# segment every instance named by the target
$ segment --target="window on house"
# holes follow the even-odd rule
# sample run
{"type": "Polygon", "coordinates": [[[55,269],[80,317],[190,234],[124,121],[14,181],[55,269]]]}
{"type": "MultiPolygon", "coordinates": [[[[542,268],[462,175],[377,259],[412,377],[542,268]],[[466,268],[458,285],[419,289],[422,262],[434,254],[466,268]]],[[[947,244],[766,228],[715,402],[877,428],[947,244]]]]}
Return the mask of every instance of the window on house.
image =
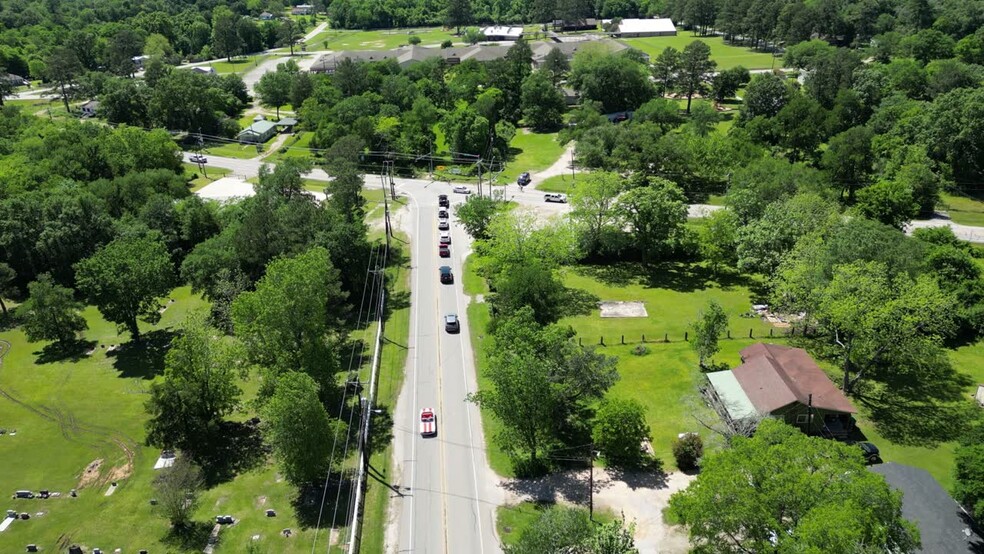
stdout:
{"type": "Polygon", "coordinates": [[[798,414],[796,418],[796,423],[799,424],[803,424],[807,423],[808,418],[808,414],[798,414]]]}

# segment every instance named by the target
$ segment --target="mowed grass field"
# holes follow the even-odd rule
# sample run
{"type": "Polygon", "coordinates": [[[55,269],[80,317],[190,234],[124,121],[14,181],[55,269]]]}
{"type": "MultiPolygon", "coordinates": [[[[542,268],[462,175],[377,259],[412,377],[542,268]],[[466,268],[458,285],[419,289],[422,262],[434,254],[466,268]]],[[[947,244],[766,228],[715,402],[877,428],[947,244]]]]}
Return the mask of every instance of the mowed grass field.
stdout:
{"type": "Polygon", "coordinates": [[[498,177],[498,184],[514,184],[519,175],[524,172],[535,172],[548,168],[562,156],[565,150],[565,146],[557,142],[557,133],[535,133],[526,129],[519,129],[510,144],[510,151],[511,157],[502,173],[498,177]]]}
{"type": "Polygon", "coordinates": [[[326,30],[316,35],[306,42],[309,49],[346,50],[386,50],[409,44],[409,36],[418,36],[421,40],[420,46],[438,46],[446,40],[451,40],[456,44],[463,44],[459,37],[453,35],[454,29],[447,30],[439,27],[430,27],[426,28],[400,29],[386,29],[366,31],[354,30],[338,30],[332,29],[326,30]]]}
{"type": "MultiPolygon", "coordinates": [[[[728,69],[739,65],[751,69],[767,69],[773,67],[773,56],[768,53],[758,52],[746,47],[735,46],[725,43],[723,37],[718,36],[700,37],[680,28],[676,36],[632,38],[620,39],[625,43],[644,52],[654,59],[667,47],[672,47],[681,51],[694,40],[698,40],[707,44],[711,50],[711,59],[717,62],[717,69],[728,69]]],[[[781,59],[775,59],[775,67],[781,67],[781,59]]]]}
{"type": "Polygon", "coordinates": [[[967,196],[944,193],[941,196],[941,209],[946,211],[954,223],[984,227],[984,201],[978,198],[967,196]]]}

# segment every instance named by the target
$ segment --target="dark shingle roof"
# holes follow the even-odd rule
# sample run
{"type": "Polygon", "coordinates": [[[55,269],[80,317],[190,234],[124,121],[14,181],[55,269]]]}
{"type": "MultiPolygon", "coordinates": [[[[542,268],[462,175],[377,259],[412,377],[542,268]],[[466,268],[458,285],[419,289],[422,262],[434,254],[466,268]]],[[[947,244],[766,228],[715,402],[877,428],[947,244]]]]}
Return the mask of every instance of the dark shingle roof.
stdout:
{"type": "Polygon", "coordinates": [[[889,485],[903,492],[902,516],[915,523],[920,531],[922,546],[921,551],[930,554],[959,554],[984,552],[984,541],[973,529],[971,519],[959,505],[926,470],[910,466],[892,463],[870,466],[870,470],[884,476],[889,485]]]}

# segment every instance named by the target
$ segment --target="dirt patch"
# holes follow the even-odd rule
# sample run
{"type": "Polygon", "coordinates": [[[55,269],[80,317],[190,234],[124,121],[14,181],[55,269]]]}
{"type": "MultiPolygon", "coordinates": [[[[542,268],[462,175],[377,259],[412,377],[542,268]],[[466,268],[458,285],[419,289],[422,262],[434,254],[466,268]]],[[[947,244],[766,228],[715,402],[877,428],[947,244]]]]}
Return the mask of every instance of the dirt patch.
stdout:
{"type": "Polygon", "coordinates": [[[133,471],[132,465],[129,461],[121,466],[117,466],[112,469],[107,477],[108,480],[114,482],[124,479],[130,476],[133,471]]]}
{"type": "Polygon", "coordinates": [[[79,480],[77,487],[79,489],[85,488],[85,487],[96,483],[99,481],[101,465],[102,465],[104,459],[96,459],[88,464],[84,470],[79,480]]]}
{"type": "Polygon", "coordinates": [[[643,302],[637,301],[632,301],[628,302],[622,301],[605,301],[599,303],[601,318],[641,318],[648,317],[648,313],[643,302]]]}
{"type": "Polygon", "coordinates": [[[267,496],[259,496],[256,501],[256,505],[258,506],[262,506],[266,505],[267,500],[267,496]]]}

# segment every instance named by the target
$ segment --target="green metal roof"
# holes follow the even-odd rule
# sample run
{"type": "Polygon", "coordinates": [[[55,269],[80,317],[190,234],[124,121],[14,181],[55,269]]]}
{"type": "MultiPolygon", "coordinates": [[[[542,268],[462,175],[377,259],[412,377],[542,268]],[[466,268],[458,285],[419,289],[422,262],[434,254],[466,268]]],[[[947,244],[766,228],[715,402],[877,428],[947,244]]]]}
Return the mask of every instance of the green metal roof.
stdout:
{"type": "Polygon", "coordinates": [[[262,135],[267,132],[276,127],[276,123],[266,120],[265,120],[255,122],[248,128],[243,131],[249,131],[258,135],[262,135]]]}
{"type": "Polygon", "coordinates": [[[709,382],[719,397],[732,420],[739,420],[751,416],[756,415],[757,411],[731,370],[706,373],[709,382]]]}

